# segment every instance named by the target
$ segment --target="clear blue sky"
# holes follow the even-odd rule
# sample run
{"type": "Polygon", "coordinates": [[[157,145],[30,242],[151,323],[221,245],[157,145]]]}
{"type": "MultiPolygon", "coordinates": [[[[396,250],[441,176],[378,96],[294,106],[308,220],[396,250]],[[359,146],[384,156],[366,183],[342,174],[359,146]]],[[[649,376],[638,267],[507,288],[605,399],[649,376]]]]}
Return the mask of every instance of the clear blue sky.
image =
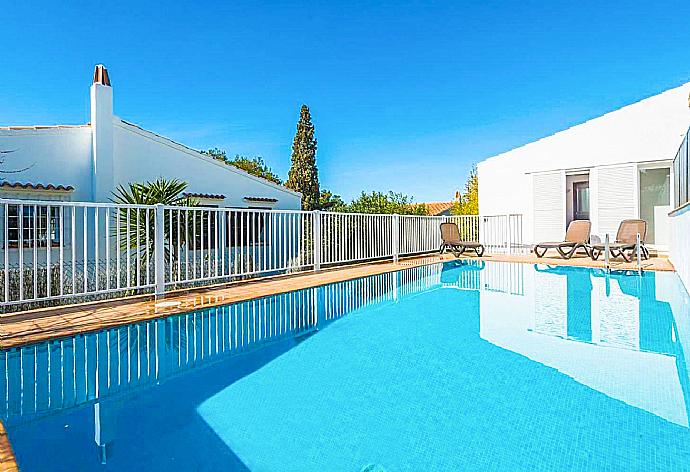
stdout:
{"type": "Polygon", "coordinates": [[[289,167],[290,148],[301,103],[310,105],[319,142],[318,161],[322,186],[351,199],[362,190],[394,190],[413,195],[417,201],[448,200],[463,184],[472,163],[690,80],[690,2],[511,1],[443,2],[177,2],[10,2],[2,8],[0,71],[0,125],[75,123],[88,122],[88,92],[94,64],[103,62],[108,67],[115,94],[115,114],[196,148],[222,147],[230,154],[260,155],[284,178],[289,167]]]}

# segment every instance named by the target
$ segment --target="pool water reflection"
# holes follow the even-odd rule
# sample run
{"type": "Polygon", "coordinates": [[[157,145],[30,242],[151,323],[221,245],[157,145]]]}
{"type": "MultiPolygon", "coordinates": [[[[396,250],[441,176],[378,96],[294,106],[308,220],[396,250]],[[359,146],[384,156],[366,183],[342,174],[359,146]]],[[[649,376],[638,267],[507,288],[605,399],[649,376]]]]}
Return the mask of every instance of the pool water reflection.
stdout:
{"type": "Polygon", "coordinates": [[[690,410],[690,381],[685,359],[690,348],[688,297],[675,273],[646,273],[642,276],[572,268],[460,261],[420,267],[281,295],[2,352],[2,414],[22,470],[358,470],[375,463],[388,470],[571,470],[576,469],[681,470],[690,463],[688,417],[690,410]]]}

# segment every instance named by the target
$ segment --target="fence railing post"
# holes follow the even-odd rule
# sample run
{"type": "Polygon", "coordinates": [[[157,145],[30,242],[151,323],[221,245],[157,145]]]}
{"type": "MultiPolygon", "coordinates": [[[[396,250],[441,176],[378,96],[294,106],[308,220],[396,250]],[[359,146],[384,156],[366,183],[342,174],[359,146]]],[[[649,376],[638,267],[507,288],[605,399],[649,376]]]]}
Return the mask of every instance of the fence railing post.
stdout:
{"type": "Polygon", "coordinates": [[[607,232],[605,235],[605,250],[604,248],[605,256],[605,268],[607,271],[610,270],[609,252],[610,252],[609,234],[607,232]]]}
{"type": "Polygon", "coordinates": [[[164,229],[165,223],[164,206],[161,204],[155,204],[155,226],[154,239],[155,273],[155,292],[156,298],[164,296],[165,291],[165,234],[164,229]]]}
{"type": "Polygon", "coordinates": [[[392,219],[392,232],[391,236],[392,248],[393,262],[397,264],[399,262],[400,242],[400,216],[397,214],[393,214],[392,219]]]}
{"type": "Polygon", "coordinates": [[[508,214],[506,218],[507,218],[507,253],[508,255],[512,254],[512,226],[511,221],[512,219],[510,214],[508,214]]]}
{"type": "Polygon", "coordinates": [[[321,222],[321,211],[315,209],[312,213],[313,245],[313,267],[314,271],[320,271],[321,267],[321,249],[322,245],[321,222]]]}
{"type": "Polygon", "coordinates": [[[488,222],[487,217],[483,216],[478,216],[477,227],[477,238],[480,243],[485,246],[487,252],[491,253],[492,249],[486,236],[487,232],[486,229],[488,222]]]}

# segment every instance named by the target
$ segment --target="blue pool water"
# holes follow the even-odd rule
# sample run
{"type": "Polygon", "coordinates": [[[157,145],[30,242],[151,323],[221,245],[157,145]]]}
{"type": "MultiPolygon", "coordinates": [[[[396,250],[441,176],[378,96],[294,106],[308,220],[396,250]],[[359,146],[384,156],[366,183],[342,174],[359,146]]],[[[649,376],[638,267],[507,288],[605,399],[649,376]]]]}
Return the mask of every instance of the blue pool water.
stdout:
{"type": "Polygon", "coordinates": [[[620,274],[584,269],[497,263],[458,262],[409,268],[404,271],[306,290],[2,352],[2,415],[22,471],[206,471],[251,470],[259,471],[640,470],[690,470],[690,379],[686,360],[690,354],[690,300],[675,273],[620,274]]]}

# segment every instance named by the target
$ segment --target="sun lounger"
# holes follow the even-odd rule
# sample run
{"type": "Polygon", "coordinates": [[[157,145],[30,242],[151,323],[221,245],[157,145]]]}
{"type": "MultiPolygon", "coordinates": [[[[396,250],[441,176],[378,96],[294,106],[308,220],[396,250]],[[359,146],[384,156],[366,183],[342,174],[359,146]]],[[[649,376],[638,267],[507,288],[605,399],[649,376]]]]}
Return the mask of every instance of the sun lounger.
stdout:
{"type": "MultiPolygon", "coordinates": [[[[628,219],[621,222],[618,229],[615,241],[608,246],[612,257],[616,257],[620,256],[627,262],[631,262],[636,254],[637,246],[637,234],[640,234],[640,245],[641,257],[645,259],[649,259],[649,253],[644,244],[644,240],[646,236],[647,225],[646,221],[639,219],[628,219]]],[[[605,244],[601,243],[590,245],[590,254],[593,260],[597,260],[600,255],[605,251],[605,244]]]]}
{"type": "Polygon", "coordinates": [[[566,259],[570,259],[578,249],[584,249],[588,256],[590,255],[587,244],[590,236],[591,224],[590,220],[574,220],[569,224],[564,241],[556,242],[541,242],[534,246],[533,251],[538,258],[543,257],[549,249],[556,249],[560,256],[566,259]]]}
{"type": "Polygon", "coordinates": [[[485,248],[481,243],[474,241],[465,241],[461,239],[458,227],[455,223],[446,222],[441,224],[440,227],[442,243],[439,251],[442,255],[447,249],[457,257],[458,257],[466,251],[469,250],[473,250],[479,258],[483,255],[485,248]]]}

